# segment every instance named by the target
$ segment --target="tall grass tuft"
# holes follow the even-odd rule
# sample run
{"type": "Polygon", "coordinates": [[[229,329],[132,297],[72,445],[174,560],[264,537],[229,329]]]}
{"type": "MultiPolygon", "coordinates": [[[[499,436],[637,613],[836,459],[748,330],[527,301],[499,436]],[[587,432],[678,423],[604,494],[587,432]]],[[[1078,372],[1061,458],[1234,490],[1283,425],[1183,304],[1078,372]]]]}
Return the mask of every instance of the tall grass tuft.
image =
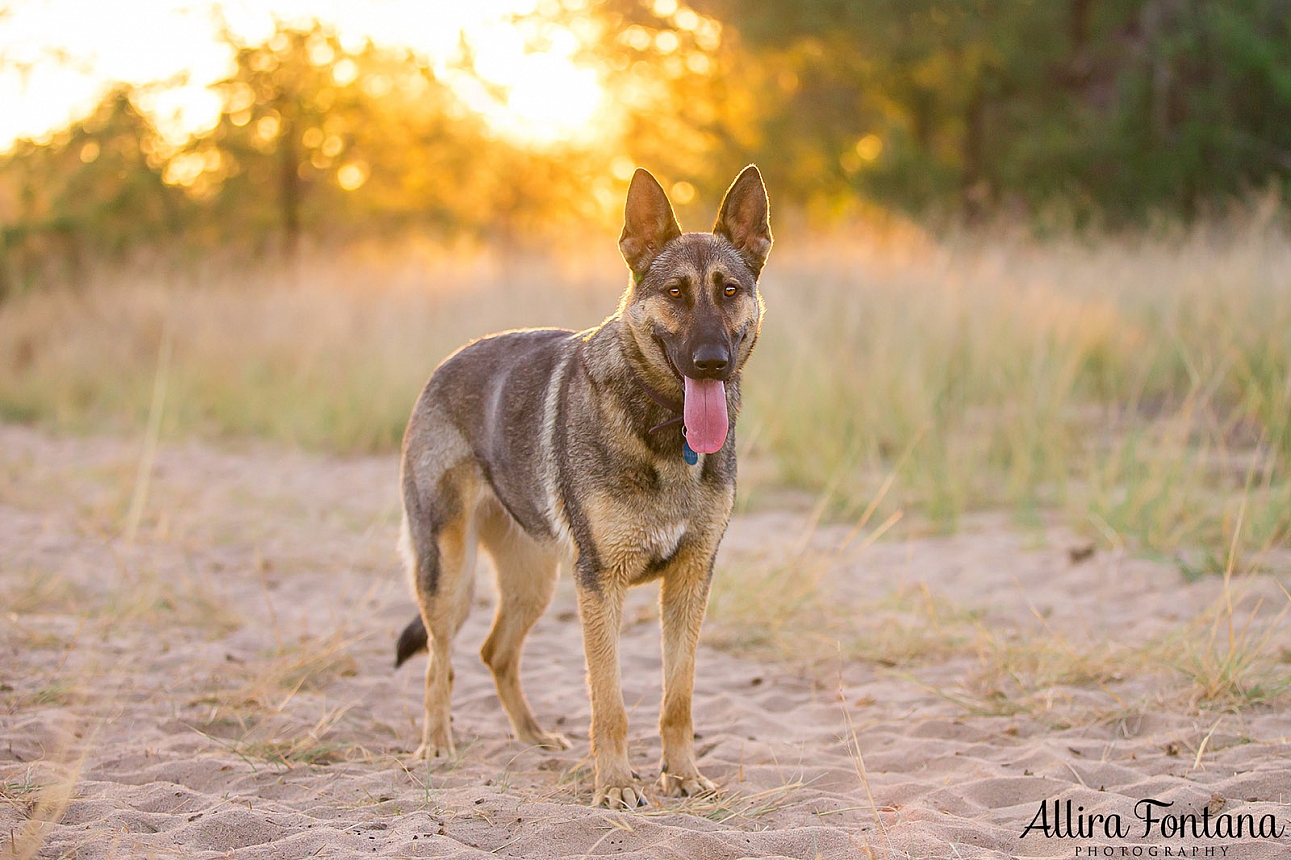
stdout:
{"type": "Polygon", "coordinates": [[[887,509],[912,509],[949,528],[969,509],[1004,505],[1023,511],[1062,506],[1156,550],[1193,542],[1228,543],[1225,526],[1244,497],[1251,504],[1244,543],[1265,546],[1281,543],[1291,528],[1288,427],[1291,398],[1291,235],[1258,213],[1245,223],[1165,238],[1070,240],[1038,245],[1016,240],[934,243],[915,237],[888,244],[860,239],[801,243],[772,261],[764,287],[770,315],[747,391],[759,446],[775,459],[781,479],[811,489],[828,486],[858,509],[874,494],[886,466],[900,461],[899,482],[884,502],[887,509]],[[1254,462],[1258,479],[1251,494],[1245,480],[1254,462]]]}
{"type": "Polygon", "coordinates": [[[610,283],[594,310],[585,275],[488,255],[411,263],[401,259],[375,261],[366,256],[337,260],[319,256],[296,273],[277,271],[190,273],[105,272],[81,289],[28,294],[0,308],[0,386],[0,418],[41,423],[59,430],[127,430],[141,427],[148,415],[159,344],[167,331],[174,338],[162,435],[258,436],[293,445],[348,453],[396,450],[414,398],[437,363],[468,339],[510,327],[549,325],[586,326],[600,319],[617,299],[617,289],[610,283]]]}

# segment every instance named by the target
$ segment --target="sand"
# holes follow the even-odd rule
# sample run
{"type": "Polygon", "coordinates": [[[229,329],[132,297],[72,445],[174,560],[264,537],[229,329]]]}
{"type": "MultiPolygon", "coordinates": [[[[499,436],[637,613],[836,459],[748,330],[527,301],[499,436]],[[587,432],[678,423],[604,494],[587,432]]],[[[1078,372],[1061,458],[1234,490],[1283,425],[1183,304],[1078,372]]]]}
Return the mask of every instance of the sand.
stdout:
{"type": "MultiPolygon", "coordinates": [[[[810,663],[756,647],[736,648],[730,620],[713,626],[700,650],[694,712],[701,768],[725,789],[718,799],[653,799],[650,809],[631,813],[589,808],[588,711],[580,638],[569,579],[529,639],[522,674],[538,719],[574,741],[569,752],[543,753],[513,741],[478,652],[490,619],[491,591],[483,568],[476,607],[456,643],[455,760],[413,765],[424,657],[395,673],[392,642],[414,611],[394,551],[398,514],[394,457],[335,459],[255,446],[163,445],[133,546],[122,536],[141,450],[131,440],[53,438],[30,429],[0,426],[0,853],[47,857],[304,857],[985,858],[1111,856],[1291,857],[1291,713],[1284,699],[1235,709],[1192,705],[1174,673],[1145,666],[1032,688],[983,669],[1011,644],[1095,656],[1100,642],[1134,645],[1180,628],[1223,596],[1220,576],[1186,583],[1176,566],[1104,549],[1076,563],[1069,552],[1086,540],[1049,521],[1024,528],[1001,516],[976,517],[950,538],[901,532],[832,560],[821,582],[825,606],[862,631],[901,633],[919,644],[908,659],[869,659],[848,649],[810,663]],[[1173,803],[1170,812],[1273,815],[1282,838],[1142,838],[1134,806],[1145,797],[1173,803]],[[1133,832],[1124,837],[1022,834],[1044,804],[1069,801],[1087,813],[1119,814],[1133,832]],[[904,605],[913,594],[948,608],[923,614],[904,605]]],[[[660,661],[654,586],[632,595],[622,645],[634,764],[647,783],[658,778],[660,661]]],[[[776,558],[808,532],[806,510],[744,512],[733,522],[716,576],[734,577],[755,559],[776,558]]],[[[1236,612],[1271,625],[1286,602],[1276,581],[1288,568],[1276,564],[1237,593],[1236,612]]],[[[819,527],[807,546],[834,547],[849,529],[819,527]]]]}

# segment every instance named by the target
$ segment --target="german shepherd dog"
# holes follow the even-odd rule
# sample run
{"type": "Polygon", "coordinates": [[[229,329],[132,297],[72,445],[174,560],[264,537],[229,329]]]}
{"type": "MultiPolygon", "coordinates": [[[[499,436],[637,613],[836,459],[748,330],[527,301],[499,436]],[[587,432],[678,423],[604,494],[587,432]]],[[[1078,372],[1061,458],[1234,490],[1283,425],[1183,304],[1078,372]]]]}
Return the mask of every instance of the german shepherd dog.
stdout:
{"type": "Polygon", "coordinates": [[[495,564],[499,597],[495,618],[481,650],[515,734],[522,742],[552,749],[569,748],[566,738],[540,728],[520,686],[519,665],[525,635],[551,602],[561,562],[573,569],[590,690],[596,804],[619,809],[647,804],[628,759],[626,712],[620,684],[619,633],[627,587],[661,579],[663,676],[661,789],[669,795],[691,795],[716,789],[696,768],[691,709],[696,651],[717,550],[735,499],[736,457],[732,426],[740,404],[740,374],[757,340],[763,312],[757,281],[772,245],[766,189],[755,165],[744,168],[727,192],[711,233],[682,233],[666,194],[650,172],[638,168],[628,190],[620,249],[632,275],[615,314],[583,333],[552,329],[512,331],[473,341],[437,367],[414,407],[403,441],[401,476],[404,515],[400,545],[421,611],[397,640],[396,666],[429,646],[421,758],[455,754],[450,724],[451,643],[472,605],[476,546],[481,543],[495,564]]]}

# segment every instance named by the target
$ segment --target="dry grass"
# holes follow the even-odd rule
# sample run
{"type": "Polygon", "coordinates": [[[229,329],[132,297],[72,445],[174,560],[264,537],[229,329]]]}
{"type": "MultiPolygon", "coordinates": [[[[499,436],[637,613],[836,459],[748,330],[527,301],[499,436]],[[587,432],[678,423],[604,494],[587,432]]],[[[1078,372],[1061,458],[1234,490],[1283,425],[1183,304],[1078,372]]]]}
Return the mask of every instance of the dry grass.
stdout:
{"type": "Polygon", "coordinates": [[[1250,579],[1234,582],[1231,559],[1221,594],[1212,607],[1160,643],[1159,654],[1172,669],[1188,681],[1185,697],[1189,710],[1234,710],[1287,697],[1291,692],[1291,667],[1284,642],[1285,622],[1291,607],[1291,595],[1279,584],[1285,602],[1276,613],[1265,611],[1265,600],[1259,599],[1242,611],[1250,579]]]}
{"type": "Polygon", "coordinates": [[[352,704],[327,704],[326,697],[305,701],[298,696],[303,692],[324,692],[335,679],[355,676],[359,668],[349,649],[361,639],[337,630],[325,637],[307,637],[250,661],[229,663],[217,688],[189,702],[200,709],[201,720],[193,730],[239,757],[254,771],[260,763],[284,770],[300,765],[325,766],[339,761],[370,760],[372,755],[360,747],[342,740],[348,732],[336,729],[352,704]],[[317,705],[318,713],[301,716],[317,705]]]}
{"type": "Polygon", "coordinates": [[[951,525],[964,511],[983,506],[1070,507],[1078,520],[1095,511],[1117,532],[1159,549],[1191,542],[1227,541],[1221,525],[1240,502],[1249,457],[1261,460],[1261,518],[1247,520],[1250,542],[1284,539],[1288,526],[1288,393],[1291,389],[1291,239],[1258,220],[1222,235],[1204,231],[1172,240],[1075,242],[1038,246],[1003,241],[965,246],[910,243],[914,247],[824,244],[768,275],[794,284],[792,294],[774,280],[767,289],[772,314],[757,369],[775,368],[775,379],[750,386],[750,411],[760,423],[759,442],[775,454],[784,478],[812,488],[837,483],[840,497],[862,507],[886,466],[917,437],[885,509],[905,508],[951,525]]]}
{"type": "Polygon", "coordinates": [[[245,663],[230,664],[229,682],[221,688],[197,699],[194,703],[211,706],[208,722],[231,717],[240,721],[246,716],[282,713],[300,690],[321,690],[332,680],[342,677],[353,677],[357,672],[357,664],[348,649],[362,638],[347,635],[341,630],[321,638],[307,637],[292,645],[284,645],[260,659],[245,663]]]}
{"type": "Polygon", "coordinates": [[[151,628],[180,627],[201,632],[213,640],[241,627],[242,617],[208,584],[193,574],[163,575],[150,571],[130,571],[121,566],[105,588],[97,582],[93,588],[80,585],[62,573],[34,568],[6,573],[0,581],[0,601],[15,617],[52,614],[79,615],[88,621],[106,629],[121,624],[140,624],[151,628]]]}
{"type": "Polygon", "coordinates": [[[194,731],[242,759],[254,771],[258,770],[257,762],[264,763],[281,770],[289,770],[298,765],[325,766],[341,761],[371,760],[371,755],[358,746],[341,740],[346,733],[335,729],[349,707],[339,705],[323,709],[316,721],[303,723],[266,712],[256,712],[251,718],[245,715],[239,718],[239,732],[236,737],[225,740],[214,732],[222,723],[207,724],[206,728],[194,727],[194,731]]]}
{"type": "MultiPolygon", "coordinates": [[[[910,450],[878,516],[904,509],[944,528],[974,508],[1007,505],[1024,514],[1041,507],[1064,507],[1085,527],[1159,551],[1228,544],[1237,506],[1246,498],[1245,545],[1281,545],[1291,530],[1291,239],[1269,209],[1239,222],[1172,237],[1055,241],[1041,246],[1007,237],[936,242],[916,234],[783,237],[763,284],[770,315],[748,378],[741,447],[772,467],[760,481],[834,491],[831,514],[852,514],[867,506],[903,451],[910,450]]],[[[546,261],[451,255],[409,247],[396,254],[317,255],[293,278],[278,272],[104,272],[77,291],[32,292],[0,309],[0,416],[66,430],[143,429],[152,411],[160,435],[255,436],[341,452],[394,450],[416,393],[435,364],[467,339],[513,326],[594,324],[612,308],[625,278],[608,237],[603,252],[546,261]],[[162,415],[154,409],[159,356],[167,359],[162,415]]]]}
{"type": "Polygon", "coordinates": [[[947,599],[935,594],[924,583],[914,587],[904,586],[874,601],[858,614],[862,620],[853,639],[845,644],[843,654],[848,657],[866,659],[884,667],[902,667],[944,659],[952,654],[961,653],[973,642],[979,611],[955,605],[947,599]]]}
{"type": "Polygon", "coordinates": [[[1166,711],[1187,713],[1232,712],[1291,698],[1291,668],[1281,647],[1274,644],[1274,634],[1285,634],[1282,614],[1274,619],[1246,617],[1236,638],[1226,643],[1213,636],[1214,613],[1208,612],[1167,635],[1142,643],[1102,641],[1073,645],[1051,634],[1010,630],[1003,634],[982,631],[973,645],[979,651],[974,665],[953,687],[938,687],[919,681],[916,670],[903,672],[902,676],[971,714],[983,716],[1025,716],[1054,728],[1088,725],[1131,714],[1166,711]]]}
{"type": "Polygon", "coordinates": [[[802,802],[796,793],[806,785],[800,781],[794,781],[760,791],[747,791],[738,789],[666,801],[666,805],[643,812],[644,816],[667,816],[680,813],[743,827],[751,826],[759,819],[802,802]]]}
{"type": "MultiPolygon", "coordinates": [[[[776,555],[761,554],[734,565],[735,569],[712,582],[705,635],[708,644],[736,652],[751,652],[819,667],[834,658],[863,659],[887,666],[905,665],[948,655],[965,642],[961,629],[973,616],[934,596],[926,584],[901,588],[865,603],[848,602],[842,613],[837,602],[826,597],[834,590],[820,587],[825,576],[847,565],[901,521],[902,511],[895,512],[880,524],[865,531],[896,480],[892,470],[848,532],[833,544],[820,540],[819,526],[832,498],[832,488],[822,494],[797,541],[776,555]]],[[[899,469],[910,452],[909,447],[894,467],[899,469]]]]}
{"type": "Polygon", "coordinates": [[[1047,632],[1040,635],[1013,630],[1001,635],[983,630],[975,644],[978,652],[978,664],[963,680],[962,689],[943,694],[972,713],[1003,716],[1025,714],[1053,725],[1071,725],[1099,720],[1107,709],[1128,708],[1122,683],[1132,676],[1146,675],[1153,671],[1147,650],[1107,640],[1077,647],[1047,632]]]}
{"type": "Polygon", "coordinates": [[[148,572],[134,578],[112,592],[106,604],[92,613],[91,618],[101,618],[109,624],[136,623],[153,627],[174,626],[200,632],[210,639],[218,639],[239,628],[243,622],[242,616],[208,585],[194,576],[164,576],[148,572]]]}
{"type": "Polygon", "coordinates": [[[704,634],[706,644],[728,651],[821,667],[842,656],[850,660],[863,660],[887,667],[907,667],[943,659],[968,647],[974,639],[974,612],[956,606],[923,587],[904,587],[863,602],[850,602],[842,609],[828,588],[821,588],[821,580],[840,560],[836,553],[806,551],[781,562],[760,558],[737,564],[715,579],[704,634]]]}
{"type": "Polygon", "coordinates": [[[7,684],[0,685],[0,702],[6,713],[14,714],[46,706],[65,707],[81,703],[85,697],[83,690],[78,684],[62,679],[54,678],[36,682],[31,688],[16,689],[7,684]]]}
{"type": "Polygon", "coordinates": [[[29,615],[35,613],[77,613],[83,604],[83,595],[67,577],[28,567],[20,571],[6,571],[4,578],[0,582],[0,603],[7,611],[16,615],[29,615]]]}
{"type": "Polygon", "coordinates": [[[770,653],[781,658],[802,659],[827,653],[844,620],[828,610],[818,585],[829,569],[827,559],[799,554],[783,561],[759,558],[733,564],[722,576],[714,578],[704,633],[706,644],[729,651],[758,654],[770,653]]]}
{"type": "Polygon", "coordinates": [[[36,292],[5,306],[0,317],[0,416],[71,430],[143,427],[154,401],[154,382],[163,340],[172,338],[161,433],[218,436],[258,435],[292,444],[350,452],[396,448],[413,399],[436,363],[469,338],[516,325],[591,325],[613,307],[618,291],[611,285],[593,298],[577,272],[532,271],[526,263],[483,258],[425,266],[321,259],[295,280],[274,272],[207,274],[102,274],[102,280],[75,291],[36,292]]]}
{"type": "Polygon", "coordinates": [[[814,526],[783,556],[736,559],[722,577],[715,578],[704,636],[709,645],[744,655],[787,662],[811,669],[820,677],[837,661],[864,661],[921,686],[972,714],[987,716],[1024,715],[1056,728],[1092,724],[1115,716],[1163,709],[1197,714],[1212,711],[1234,711],[1291,697],[1291,652],[1287,645],[1291,595],[1273,579],[1252,571],[1238,575],[1242,509],[1231,529],[1234,536],[1224,556],[1222,585],[1214,603],[1198,615],[1147,641],[1119,641],[1114,638],[1068,638],[1033,607],[1034,625],[987,623],[984,610],[958,606],[923,585],[899,587],[864,601],[842,601],[827,577],[846,576],[845,567],[887,528],[889,521],[855,543],[876,503],[840,544],[822,547],[814,526]],[[920,668],[966,657],[975,657],[953,687],[930,686],[918,678],[920,668]],[[1282,591],[1273,603],[1250,594],[1257,583],[1267,588],[1271,583],[1282,591]]]}
{"type": "Polygon", "coordinates": [[[1270,611],[1263,600],[1243,601],[1252,579],[1232,580],[1231,569],[1213,606],[1168,633],[1145,642],[1096,641],[1080,644],[1070,642],[1045,624],[1043,632],[1008,631],[1003,634],[981,630],[977,642],[979,665],[964,680],[962,689],[937,692],[973,713],[997,715],[1025,714],[1053,725],[1077,725],[1100,721],[1112,715],[1163,709],[1198,714],[1209,712],[1237,712],[1250,707],[1291,698],[1291,670],[1284,647],[1291,594],[1280,611],[1270,611]]]}
{"type": "Polygon", "coordinates": [[[29,860],[39,853],[54,826],[61,820],[74,796],[82,765],[82,758],[69,742],[44,761],[28,767],[23,773],[21,781],[13,780],[0,784],[0,802],[15,806],[23,816],[23,824],[0,838],[0,860],[29,860]]]}

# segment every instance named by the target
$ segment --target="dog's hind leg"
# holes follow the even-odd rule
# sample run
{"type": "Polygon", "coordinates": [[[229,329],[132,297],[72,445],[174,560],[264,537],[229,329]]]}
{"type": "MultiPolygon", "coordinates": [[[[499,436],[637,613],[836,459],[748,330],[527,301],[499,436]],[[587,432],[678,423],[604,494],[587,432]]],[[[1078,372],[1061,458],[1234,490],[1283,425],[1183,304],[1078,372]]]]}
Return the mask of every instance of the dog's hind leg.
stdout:
{"type": "Polygon", "coordinates": [[[422,742],[413,757],[424,758],[453,755],[455,751],[451,729],[451,690],[453,678],[451,663],[451,642],[469,610],[474,588],[476,537],[474,498],[470,480],[459,484],[448,479],[441,481],[436,513],[427,516],[424,499],[412,504],[405,495],[405,504],[408,514],[411,571],[423,624],[426,630],[430,655],[426,670],[425,707],[422,742]],[[443,498],[451,489],[451,498],[443,498]]]}
{"type": "Polygon", "coordinates": [[[569,741],[561,734],[545,732],[537,722],[523,692],[519,672],[524,639],[532,626],[550,604],[558,577],[558,559],[555,551],[536,542],[522,531],[499,506],[481,513],[479,528],[481,542],[493,560],[497,575],[498,603],[493,624],[480,652],[483,660],[493,674],[499,698],[507,714],[516,737],[525,743],[556,750],[569,749],[569,741]]]}

